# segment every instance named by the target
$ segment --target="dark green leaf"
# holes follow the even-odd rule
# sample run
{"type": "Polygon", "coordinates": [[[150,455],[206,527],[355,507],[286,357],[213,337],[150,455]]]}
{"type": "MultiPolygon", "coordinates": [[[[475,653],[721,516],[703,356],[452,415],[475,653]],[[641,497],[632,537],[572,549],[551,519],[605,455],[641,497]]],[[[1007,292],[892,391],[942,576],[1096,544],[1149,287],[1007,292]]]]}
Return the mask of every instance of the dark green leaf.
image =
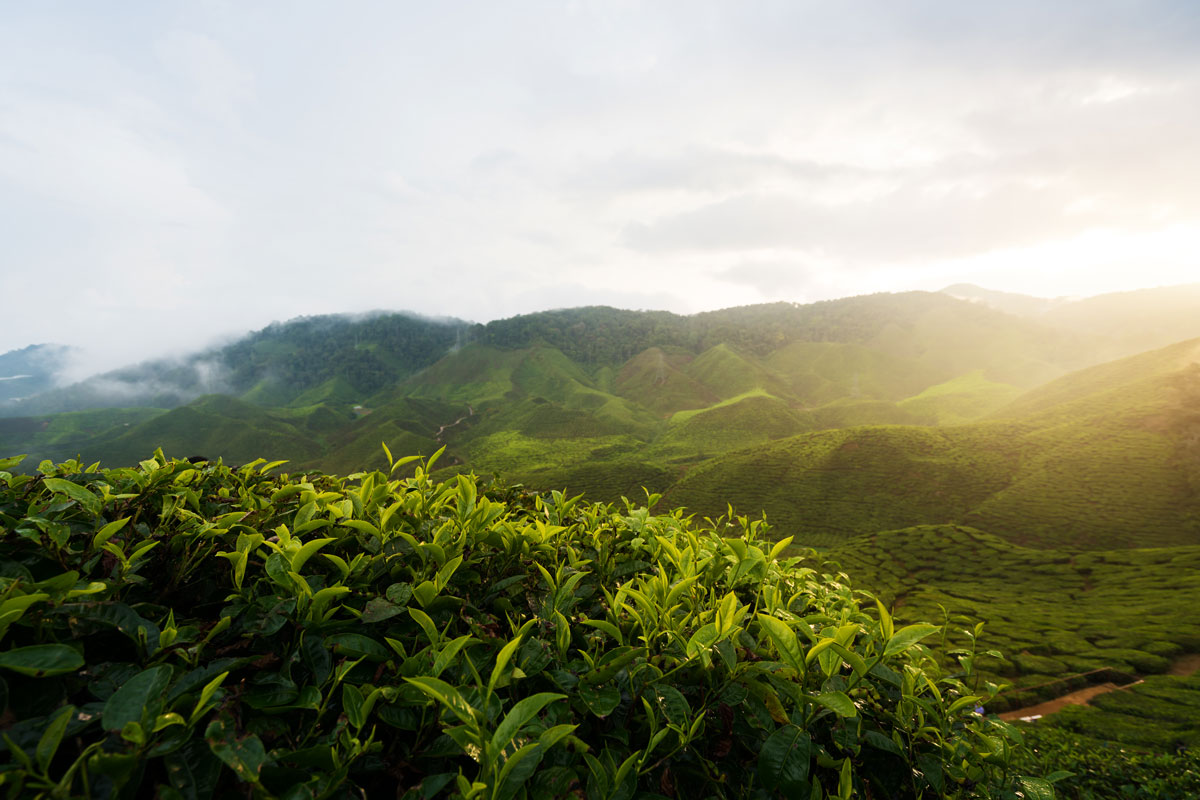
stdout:
{"type": "Polygon", "coordinates": [[[76,502],[92,515],[99,515],[103,509],[100,498],[85,488],[69,481],[57,478],[45,478],[44,485],[53,492],[65,495],[76,502]]]}
{"type": "Polygon", "coordinates": [[[220,775],[221,762],[203,740],[191,739],[176,751],[165,756],[164,763],[170,785],[178,791],[185,800],[207,800],[214,795],[220,775]]]}
{"type": "Polygon", "coordinates": [[[864,741],[871,746],[881,750],[902,756],[903,752],[897,744],[891,738],[878,731],[873,730],[865,732],[864,741]]]}
{"type": "Polygon", "coordinates": [[[0,666],[22,674],[34,677],[46,677],[74,672],[84,666],[85,660],[76,649],[63,644],[44,644],[22,647],[0,653],[0,666]]]}
{"type": "Polygon", "coordinates": [[[506,748],[522,727],[537,715],[546,705],[557,700],[565,698],[567,695],[552,693],[537,693],[516,703],[496,729],[492,738],[492,746],[498,752],[506,748]]]}
{"type": "Polygon", "coordinates": [[[374,598],[367,603],[362,614],[361,619],[362,623],[374,623],[388,619],[401,613],[404,609],[400,606],[381,598],[374,598]]]}
{"type": "Polygon", "coordinates": [[[505,762],[502,768],[500,781],[496,794],[497,800],[511,800],[534,773],[542,759],[545,749],[539,744],[530,743],[522,747],[510,756],[505,762]]]}
{"type": "Polygon", "coordinates": [[[272,553],[267,559],[265,565],[265,570],[273,582],[282,587],[290,589],[293,585],[293,581],[289,574],[290,565],[286,557],[280,553],[272,553]]]}
{"type": "Polygon", "coordinates": [[[796,797],[809,791],[808,780],[811,757],[811,738],[807,732],[795,725],[788,724],[778,729],[768,737],[759,754],[758,763],[758,776],[765,787],[782,792],[786,797],[796,797]]]}
{"type": "Polygon", "coordinates": [[[857,715],[857,709],[849,697],[844,692],[825,692],[811,698],[818,703],[832,710],[840,716],[845,717],[853,717],[857,715]]]}
{"type": "Polygon", "coordinates": [[[592,713],[599,717],[604,717],[612,713],[619,704],[621,699],[621,692],[615,687],[609,686],[597,687],[580,684],[575,691],[576,695],[592,713]]]}
{"type": "Polygon", "coordinates": [[[298,695],[298,690],[294,682],[282,675],[274,674],[265,674],[255,679],[242,697],[250,707],[259,709],[289,705],[294,702],[298,695]]]}
{"type": "Polygon", "coordinates": [[[120,732],[129,722],[140,722],[145,718],[151,719],[158,714],[163,702],[163,696],[172,674],[171,668],[165,665],[147,669],[135,675],[122,685],[106,702],[102,716],[102,726],[107,730],[120,732]]]}
{"type": "Polygon", "coordinates": [[[888,641],[885,647],[884,654],[889,656],[894,655],[907,649],[920,640],[940,630],[939,626],[922,623],[907,626],[896,632],[888,641]]]}
{"type": "Polygon", "coordinates": [[[383,644],[365,635],[353,633],[338,633],[325,637],[325,644],[337,654],[353,658],[364,657],[376,661],[382,661],[389,658],[391,651],[383,644]]]}
{"type": "Polygon", "coordinates": [[[58,711],[53,717],[40,738],[35,751],[37,763],[44,773],[47,770],[59,746],[67,727],[76,709],[74,705],[67,705],[58,711]]]}
{"type": "Polygon", "coordinates": [[[263,765],[268,761],[264,746],[259,738],[252,734],[239,739],[235,735],[231,725],[224,720],[218,719],[211,723],[205,731],[205,737],[212,752],[236,773],[241,782],[258,783],[263,765]]]}
{"type": "Polygon", "coordinates": [[[677,688],[665,683],[660,683],[653,687],[658,699],[659,707],[668,721],[675,724],[683,724],[691,719],[691,707],[683,695],[677,688]]]}
{"type": "Polygon", "coordinates": [[[1055,791],[1050,783],[1040,778],[1030,777],[1019,777],[1018,782],[1027,800],[1055,800],[1055,791]]]}

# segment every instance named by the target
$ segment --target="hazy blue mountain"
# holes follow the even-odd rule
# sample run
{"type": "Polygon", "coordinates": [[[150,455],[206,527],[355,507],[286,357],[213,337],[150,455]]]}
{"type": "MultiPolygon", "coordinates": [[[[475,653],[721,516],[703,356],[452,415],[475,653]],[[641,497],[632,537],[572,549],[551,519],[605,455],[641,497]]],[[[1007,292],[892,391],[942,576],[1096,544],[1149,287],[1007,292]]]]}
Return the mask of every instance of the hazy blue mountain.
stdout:
{"type": "Polygon", "coordinates": [[[28,397],[50,389],[55,385],[58,373],[62,370],[71,354],[71,348],[55,344],[35,344],[0,355],[0,409],[13,401],[28,397]]]}
{"type": "Polygon", "coordinates": [[[409,313],[378,312],[369,314],[306,317],[272,325],[227,345],[170,359],[158,359],[97,375],[72,385],[53,389],[0,407],[0,416],[24,416],[111,407],[142,408],[175,408],[206,394],[228,394],[265,406],[287,405],[307,391],[340,377],[352,395],[363,398],[431,364],[463,344],[471,328],[461,320],[428,318],[409,313]]]}
{"type": "Polygon", "coordinates": [[[943,288],[941,292],[956,298],[981,304],[994,309],[1022,316],[1038,316],[1064,303],[1071,302],[1065,298],[1045,298],[1016,293],[993,290],[966,283],[960,283],[943,288]]]}

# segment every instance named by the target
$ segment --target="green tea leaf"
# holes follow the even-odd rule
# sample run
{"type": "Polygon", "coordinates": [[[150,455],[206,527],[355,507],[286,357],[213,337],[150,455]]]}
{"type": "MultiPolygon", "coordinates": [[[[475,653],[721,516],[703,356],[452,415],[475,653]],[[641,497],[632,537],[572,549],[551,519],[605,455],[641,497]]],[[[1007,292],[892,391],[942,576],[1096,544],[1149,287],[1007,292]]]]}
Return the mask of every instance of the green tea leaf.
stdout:
{"type": "Polygon", "coordinates": [[[378,597],[368,601],[360,618],[363,623],[369,624],[379,622],[393,617],[403,612],[404,608],[386,600],[378,597]]]}
{"type": "Polygon", "coordinates": [[[63,644],[43,644],[17,648],[0,653],[0,666],[21,674],[39,678],[70,673],[79,670],[85,663],[84,659],[76,649],[63,644]]]}
{"type": "Polygon", "coordinates": [[[779,728],[767,738],[760,751],[758,759],[758,777],[765,787],[781,792],[788,797],[804,796],[809,790],[808,781],[811,758],[811,737],[806,731],[795,725],[789,724],[779,728]]]}
{"type": "Polygon", "coordinates": [[[884,656],[894,655],[907,649],[920,640],[940,630],[939,626],[926,623],[921,623],[907,626],[896,632],[888,641],[884,650],[884,656]]]}
{"type": "Polygon", "coordinates": [[[683,694],[676,688],[664,682],[657,684],[653,687],[656,694],[660,708],[668,722],[679,725],[684,724],[691,716],[691,708],[683,694]]]}
{"type": "Polygon", "coordinates": [[[213,797],[220,775],[221,763],[204,740],[196,738],[187,741],[177,750],[166,755],[163,760],[169,783],[184,800],[208,800],[213,797]]]}
{"type": "Polygon", "coordinates": [[[894,632],[892,617],[882,602],[877,597],[875,600],[880,619],[881,636],[886,640],[890,640],[894,632]]]}
{"type": "Polygon", "coordinates": [[[759,614],[758,620],[762,629],[766,632],[785,662],[799,672],[803,673],[805,669],[805,657],[800,648],[796,634],[785,622],[769,615],[759,614]]]}
{"type": "Polygon", "coordinates": [[[47,770],[57,751],[66,730],[67,725],[77,709],[72,705],[65,705],[52,718],[49,724],[42,734],[36,747],[35,756],[38,764],[43,772],[47,770]]]}
{"type": "Polygon", "coordinates": [[[98,549],[129,522],[129,518],[122,518],[104,525],[94,536],[92,542],[92,547],[98,549]]]}
{"type": "Polygon", "coordinates": [[[213,754],[233,770],[241,782],[259,783],[261,770],[268,760],[264,746],[259,738],[252,734],[240,739],[237,738],[231,724],[221,719],[211,722],[205,732],[205,738],[213,754]]]}
{"type": "Polygon", "coordinates": [[[1056,795],[1053,786],[1048,782],[1040,778],[1032,777],[1019,777],[1018,782],[1027,800],[1055,800],[1056,795]]]}
{"type": "Polygon", "coordinates": [[[171,667],[163,665],[144,670],[126,681],[107,701],[102,712],[102,725],[106,730],[119,731],[130,722],[140,722],[144,719],[152,720],[158,714],[163,702],[163,697],[172,675],[171,667]]]}
{"type": "Polygon", "coordinates": [[[428,677],[404,678],[406,682],[415,686],[423,692],[449,710],[464,723],[471,725],[475,724],[478,713],[462,696],[454,687],[439,679],[428,677]]]}
{"type": "Polygon", "coordinates": [[[708,651],[722,635],[715,623],[708,623],[693,633],[686,646],[686,654],[689,659],[694,658],[708,651]]]}
{"type": "Polygon", "coordinates": [[[497,800],[511,800],[534,773],[543,755],[545,749],[539,742],[532,742],[524,745],[506,759],[497,780],[497,791],[495,796],[497,800]]]}
{"type": "Polygon", "coordinates": [[[623,646],[623,637],[620,631],[616,626],[609,622],[604,620],[584,619],[581,623],[605,632],[623,646]]]}
{"type": "Polygon", "coordinates": [[[325,644],[332,649],[335,653],[352,657],[364,657],[376,661],[383,661],[388,659],[390,655],[389,649],[383,644],[365,635],[347,632],[328,635],[325,639],[325,644]]]}
{"type": "Polygon", "coordinates": [[[303,566],[317,551],[331,542],[336,540],[332,538],[321,538],[309,541],[300,547],[290,558],[290,567],[293,572],[300,573],[303,566]]]}
{"type": "Polygon", "coordinates": [[[576,695],[592,713],[601,718],[605,717],[612,713],[620,703],[621,694],[618,688],[612,686],[598,687],[581,684],[576,689],[576,695]]]}
{"type": "Polygon", "coordinates": [[[857,709],[849,696],[842,692],[825,692],[812,697],[815,702],[832,710],[842,717],[853,717],[857,715],[857,709]]]}
{"type": "Polygon", "coordinates": [[[45,478],[44,485],[53,492],[65,495],[75,501],[89,513],[95,516],[101,515],[102,505],[100,498],[87,489],[69,481],[57,478],[45,478]]]}
{"type": "Polygon", "coordinates": [[[533,695],[518,702],[513,707],[506,715],[493,734],[491,741],[495,752],[500,752],[509,744],[523,726],[536,716],[545,706],[559,699],[564,699],[567,695],[545,692],[533,695]]]}
{"type": "Polygon", "coordinates": [[[406,606],[411,598],[413,593],[411,584],[405,583],[394,583],[387,587],[385,595],[387,600],[398,606],[406,606]]]}

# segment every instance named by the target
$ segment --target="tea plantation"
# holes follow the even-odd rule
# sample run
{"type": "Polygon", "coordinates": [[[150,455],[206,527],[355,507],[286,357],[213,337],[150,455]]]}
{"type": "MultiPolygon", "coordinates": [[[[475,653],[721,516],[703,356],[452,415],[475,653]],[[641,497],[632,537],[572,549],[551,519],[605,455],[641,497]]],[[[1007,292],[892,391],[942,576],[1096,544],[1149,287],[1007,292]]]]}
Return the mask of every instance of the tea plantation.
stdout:
{"type": "Polygon", "coordinates": [[[12,474],[17,458],[0,462],[0,667],[3,714],[0,788],[10,797],[531,798],[738,797],[1051,798],[1051,783],[1011,768],[1021,733],[974,710],[991,699],[967,671],[943,671],[924,645],[947,635],[937,624],[895,625],[885,607],[832,574],[785,553],[790,541],[770,542],[761,522],[725,517],[698,525],[678,511],[655,515],[633,503],[594,504],[560,494],[536,495],[462,476],[435,483],[431,463],[389,460],[388,471],[337,476],[273,474],[280,462],[228,466],[166,459],[160,452],[131,469],[44,462],[35,474],[12,474]]]}

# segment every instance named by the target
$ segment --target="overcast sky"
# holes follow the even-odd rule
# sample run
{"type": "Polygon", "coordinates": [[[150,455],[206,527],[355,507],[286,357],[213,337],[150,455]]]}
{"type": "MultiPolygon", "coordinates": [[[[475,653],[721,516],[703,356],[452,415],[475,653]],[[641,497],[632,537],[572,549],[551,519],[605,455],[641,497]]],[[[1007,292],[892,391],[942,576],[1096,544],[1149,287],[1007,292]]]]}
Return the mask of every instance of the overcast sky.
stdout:
{"type": "Polygon", "coordinates": [[[1118,2],[710,2],[178,2],[141,2],[5,3],[0,22],[0,352],[42,340],[89,346],[92,367],[107,367],[300,315],[388,308],[483,321],[546,308],[596,304],[686,312],[773,300],[809,301],[874,291],[933,289],[964,280],[997,289],[1057,297],[1200,280],[1200,2],[1118,2]]]}

